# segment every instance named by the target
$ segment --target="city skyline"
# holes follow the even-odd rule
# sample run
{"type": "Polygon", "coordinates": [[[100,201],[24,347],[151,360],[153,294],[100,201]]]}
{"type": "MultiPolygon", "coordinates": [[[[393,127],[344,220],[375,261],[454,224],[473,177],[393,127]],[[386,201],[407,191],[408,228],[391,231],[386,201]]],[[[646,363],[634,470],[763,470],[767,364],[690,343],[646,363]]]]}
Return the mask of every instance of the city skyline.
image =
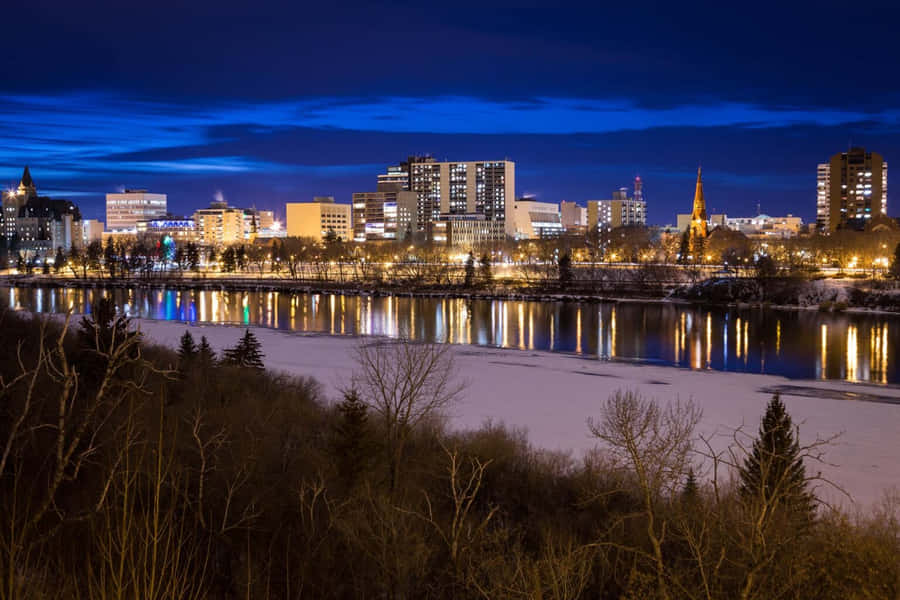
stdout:
{"type": "Polygon", "coordinates": [[[842,23],[868,31],[866,50],[842,51],[842,41],[819,35],[834,12],[800,6],[752,9],[704,6],[661,8],[645,14],[628,7],[577,8],[558,12],[493,4],[476,10],[406,6],[307,7],[290,9],[278,23],[234,5],[218,4],[212,19],[201,2],[194,12],[175,11],[164,3],[138,9],[19,6],[9,8],[8,54],[0,61],[8,74],[0,98],[0,185],[14,187],[26,163],[46,194],[79,202],[88,218],[101,215],[104,195],[125,188],[144,188],[169,195],[172,212],[186,214],[221,194],[231,203],[279,210],[284,204],[329,194],[348,204],[353,193],[370,189],[372,177],[410,154],[432,153],[439,161],[505,157],[517,163],[517,194],[551,202],[596,200],[642,176],[650,224],[669,224],[690,200],[696,166],[703,165],[709,211],[718,213],[791,212],[813,222],[816,210],[816,165],[853,144],[877,151],[889,161],[898,154],[899,86],[885,81],[882,71],[899,57],[889,40],[890,6],[842,17],[842,23]],[[770,34],[762,47],[757,36],[761,28],[770,34]],[[379,30],[378,46],[366,42],[379,30]]]}

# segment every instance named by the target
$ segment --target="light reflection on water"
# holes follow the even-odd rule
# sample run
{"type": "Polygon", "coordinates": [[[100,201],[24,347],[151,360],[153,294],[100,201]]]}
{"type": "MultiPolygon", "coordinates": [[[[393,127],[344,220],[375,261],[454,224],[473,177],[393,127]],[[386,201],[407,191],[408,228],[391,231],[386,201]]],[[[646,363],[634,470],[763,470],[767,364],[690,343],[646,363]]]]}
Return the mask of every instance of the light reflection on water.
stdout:
{"type": "Polygon", "coordinates": [[[407,336],[419,340],[447,340],[454,343],[569,352],[602,359],[645,360],[699,369],[760,372],[803,378],[838,379],[884,383],[900,383],[897,355],[900,350],[900,318],[884,315],[837,315],[806,311],[712,309],[654,303],[593,304],[426,298],[352,296],[274,292],[243,292],[152,290],[107,290],[7,288],[3,295],[10,306],[38,312],[90,312],[90,304],[98,294],[110,293],[121,310],[134,317],[192,322],[253,325],[286,330],[366,335],[407,336]]]}

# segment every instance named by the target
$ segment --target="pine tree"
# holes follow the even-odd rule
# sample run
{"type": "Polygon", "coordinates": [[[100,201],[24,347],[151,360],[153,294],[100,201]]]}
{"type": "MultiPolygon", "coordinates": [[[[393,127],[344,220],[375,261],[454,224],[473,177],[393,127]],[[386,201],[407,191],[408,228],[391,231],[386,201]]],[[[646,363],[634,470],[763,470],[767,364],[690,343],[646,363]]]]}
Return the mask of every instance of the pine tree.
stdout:
{"type": "Polygon", "coordinates": [[[475,259],[474,255],[472,251],[470,251],[466,260],[465,265],[465,281],[464,283],[465,287],[472,287],[475,277],[475,259]]]}
{"type": "Polygon", "coordinates": [[[180,342],[178,350],[179,362],[180,367],[183,369],[197,356],[198,350],[197,346],[190,332],[186,330],[180,339],[180,342]]]}
{"type": "Polygon", "coordinates": [[[559,282],[561,288],[566,288],[573,281],[573,274],[571,264],[571,258],[569,253],[567,250],[558,260],[559,282]]]}
{"type": "Polygon", "coordinates": [[[699,498],[699,487],[693,468],[690,468],[688,472],[687,478],[681,494],[682,501],[689,504],[695,503],[699,498]]]}
{"type": "Polygon", "coordinates": [[[264,370],[263,358],[264,356],[261,350],[261,344],[253,333],[249,329],[245,329],[245,333],[235,346],[224,351],[224,356],[223,361],[227,364],[259,370],[264,370]]]}
{"type": "Polygon", "coordinates": [[[338,471],[341,478],[350,489],[367,469],[370,455],[371,457],[368,423],[368,406],[361,401],[355,389],[344,393],[344,399],[336,406],[340,417],[335,429],[334,448],[338,465],[338,471]]]}
{"type": "Polygon", "coordinates": [[[492,281],[492,274],[490,257],[486,254],[483,254],[480,260],[480,265],[481,277],[484,283],[489,285],[492,281]]]}
{"type": "Polygon", "coordinates": [[[687,264],[689,259],[688,258],[690,251],[690,238],[689,231],[685,231],[682,236],[678,255],[678,264],[687,264]]]}
{"type": "Polygon", "coordinates": [[[205,336],[201,336],[201,341],[197,350],[197,362],[199,367],[205,371],[215,366],[216,359],[216,355],[205,336]]]}
{"type": "Polygon", "coordinates": [[[759,430],[759,437],[754,441],[752,449],[740,471],[740,494],[747,502],[756,502],[771,506],[781,506],[803,518],[812,518],[814,511],[814,496],[809,492],[800,448],[792,422],[778,394],[775,394],[768,405],[759,430]]]}

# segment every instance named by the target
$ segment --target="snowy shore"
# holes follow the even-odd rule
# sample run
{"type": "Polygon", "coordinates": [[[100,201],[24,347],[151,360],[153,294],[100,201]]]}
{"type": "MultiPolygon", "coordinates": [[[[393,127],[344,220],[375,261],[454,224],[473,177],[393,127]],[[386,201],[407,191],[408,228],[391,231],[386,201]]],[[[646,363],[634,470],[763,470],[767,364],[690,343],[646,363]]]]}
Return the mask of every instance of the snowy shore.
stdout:
{"type": "MultiPolygon", "coordinates": [[[[900,387],[829,381],[792,380],[777,376],[690,370],[654,365],[600,361],[587,357],[553,353],[459,345],[454,347],[456,363],[468,387],[449,419],[452,428],[475,429],[488,420],[527,430],[530,442],[537,447],[568,452],[578,457],[595,446],[585,423],[587,417],[597,415],[602,401],[618,389],[632,389],[661,401],[691,398],[703,411],[699,434],[715,434],[719,450],[728,444],[733,429],[742,425],[747,432],[755,436],[765,405],[775,391],[780,391],[787,407],[800,429],[801,443],[842,434],[827,451],[828,464],[808,464],[809,472],[820,472],[850,493],[858,507],[864,508],[880,501],[886,491],[900,488],[900,387]]],[[[361,340],[354,337],[295,333],[256,328],[270,370],[317,378],[329,400],[338,396],[337,390],[348,381],[354,367],[352,353],[361,340]]],[[[237,327],[142,320],[137,323],[150,341],[174,347],[187,328],[197,340],[203,334],[217,351],[234,343],[242,331],[237,327]]],[[[829,500],[848,504],[848,499],[832,490],[826,493],[829,500]]]]}

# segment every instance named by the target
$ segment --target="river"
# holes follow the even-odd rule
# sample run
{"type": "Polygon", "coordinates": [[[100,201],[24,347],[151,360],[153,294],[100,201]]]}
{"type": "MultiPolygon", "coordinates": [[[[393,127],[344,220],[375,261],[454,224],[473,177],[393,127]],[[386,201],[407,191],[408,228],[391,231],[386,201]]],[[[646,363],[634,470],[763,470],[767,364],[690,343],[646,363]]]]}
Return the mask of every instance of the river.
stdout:
{"type": "MultiPolygon", "coordinates": [[[[895,384],[900,382],[900,318],[889,315],[828,313],[763,309],[704,308],[664,303],[578,303],[395,297],[266,292],[180,291],[161,289],[108,290],[122,311],[138,318],[218,324],[241,324],[296,331],[349,335],[407,336],[419,340],[446,340],[456,343],[572,353],[597,359],[644,361],[696,369],[776,374],[793,378],[828,379],[895,384]]],[[[88,289],[3,287],[0,292],[9,306],[40,313],[89,312],[92,299],[102,291],[88,289]]]]}

